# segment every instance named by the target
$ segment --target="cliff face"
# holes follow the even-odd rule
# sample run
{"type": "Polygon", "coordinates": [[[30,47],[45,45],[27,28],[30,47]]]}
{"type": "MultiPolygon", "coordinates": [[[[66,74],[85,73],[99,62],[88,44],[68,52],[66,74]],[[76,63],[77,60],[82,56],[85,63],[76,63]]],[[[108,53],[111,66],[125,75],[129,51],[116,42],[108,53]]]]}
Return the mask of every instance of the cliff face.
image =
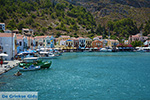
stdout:
{"type": "Polygon", "coordinates": [[[140,24],[145,22],[146,21],[150,18],[150,0],[65,0],[76,5],[82,6],[84,7],[93,14],[97,22],[100,22],[105,24],[108,20],[115,20],[125,18],[131,18],[136,21],[139,26],[140,24]]]}

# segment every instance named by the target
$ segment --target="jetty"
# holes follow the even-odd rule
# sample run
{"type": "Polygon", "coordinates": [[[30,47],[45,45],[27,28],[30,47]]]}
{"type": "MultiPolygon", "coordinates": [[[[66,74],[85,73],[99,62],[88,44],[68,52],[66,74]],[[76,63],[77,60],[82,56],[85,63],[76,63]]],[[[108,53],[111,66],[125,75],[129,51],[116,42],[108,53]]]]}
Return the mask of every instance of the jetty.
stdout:
{"type": "Polygon", "coordinates": [[[20,61],[16,60],[12,60],[14,61],[5,61],[3,65],[1,66],[0,67],[0,75],[7,72],[12,69],[16,66],[17,66],[20,61]]]}

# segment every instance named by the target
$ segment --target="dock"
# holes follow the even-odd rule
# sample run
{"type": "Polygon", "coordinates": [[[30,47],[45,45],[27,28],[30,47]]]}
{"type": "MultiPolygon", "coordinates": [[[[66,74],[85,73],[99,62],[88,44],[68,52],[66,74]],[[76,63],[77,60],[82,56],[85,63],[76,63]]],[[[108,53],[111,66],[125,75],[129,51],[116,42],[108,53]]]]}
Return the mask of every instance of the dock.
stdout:
{"type": "Polygon", "coordinates": [[[17,66],[17,64],[21,61],[15,60],[11,61],[5,61],[3,65],[2,64],[2,68],[0,64],[0,75],[7,72],[17,66]]]}

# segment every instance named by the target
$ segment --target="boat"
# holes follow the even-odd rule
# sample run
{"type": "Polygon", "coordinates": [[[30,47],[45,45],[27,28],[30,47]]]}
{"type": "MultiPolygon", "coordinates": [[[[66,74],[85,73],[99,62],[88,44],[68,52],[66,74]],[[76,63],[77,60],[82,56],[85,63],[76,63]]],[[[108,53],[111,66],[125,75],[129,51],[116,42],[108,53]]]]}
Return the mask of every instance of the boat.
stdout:
{"type": "Polygon", "coordinates": [[[39,56],[41,60],[42,59],[50,59],[58,57],[56,56],[52,53],[48,52],[40,52],[39,54],[41,55],[39,56]]]}
{"type": "Polygon", "coordinates": [[[20,68],[26,67],[27,68],[32,65],[32,66],[37,67],[35,66],[40,66],[40,68],[49,68],[51,66],[52,62],[53,61],[43,61],[38,59],[40,58],[36,57],[33,57],[35,58],[31,57],[29,58],[25,58],[23,61],[18,64],[20,68]]]}
{"type": "Polygon", "coordinates": [[[23,74],[21,73],[19,71],[14,74],[15,76],[19,76],[23,74]]]}
{"type": "Polygon", "coordinates": [[[42,68],[49,68],[51,66],[52,62],[53,61],[45,61],[40,60],[36,61],[34,65],[38,65],[42,68]]]}
{"type": "Polygon", "coordinates": [[[102,48],[101,47],[100,52],[112,52],[112,49],[108,49],[110,48],[106,49],[108,48],[102,48]]]}
{"type": "Polygon", "coordinates": [[[29,66],[20,67],[19,70],[20,71],[33,71],[38,70],[42,67],[38,66],[34,66],[33,64],[29,66]]]}

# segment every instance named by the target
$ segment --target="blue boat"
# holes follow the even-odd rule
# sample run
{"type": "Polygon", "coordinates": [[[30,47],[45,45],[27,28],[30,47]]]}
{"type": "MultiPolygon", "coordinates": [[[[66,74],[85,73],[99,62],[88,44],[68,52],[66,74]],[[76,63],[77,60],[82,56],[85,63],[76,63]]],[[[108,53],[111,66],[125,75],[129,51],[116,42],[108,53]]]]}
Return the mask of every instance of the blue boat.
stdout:
{"type": "Polygon", "coordinates": [[[33,64],[29,66],[19,67],[19,71],[31,71],[38,70],[42,67],[38,66],[34,66],[33,64]]]}

